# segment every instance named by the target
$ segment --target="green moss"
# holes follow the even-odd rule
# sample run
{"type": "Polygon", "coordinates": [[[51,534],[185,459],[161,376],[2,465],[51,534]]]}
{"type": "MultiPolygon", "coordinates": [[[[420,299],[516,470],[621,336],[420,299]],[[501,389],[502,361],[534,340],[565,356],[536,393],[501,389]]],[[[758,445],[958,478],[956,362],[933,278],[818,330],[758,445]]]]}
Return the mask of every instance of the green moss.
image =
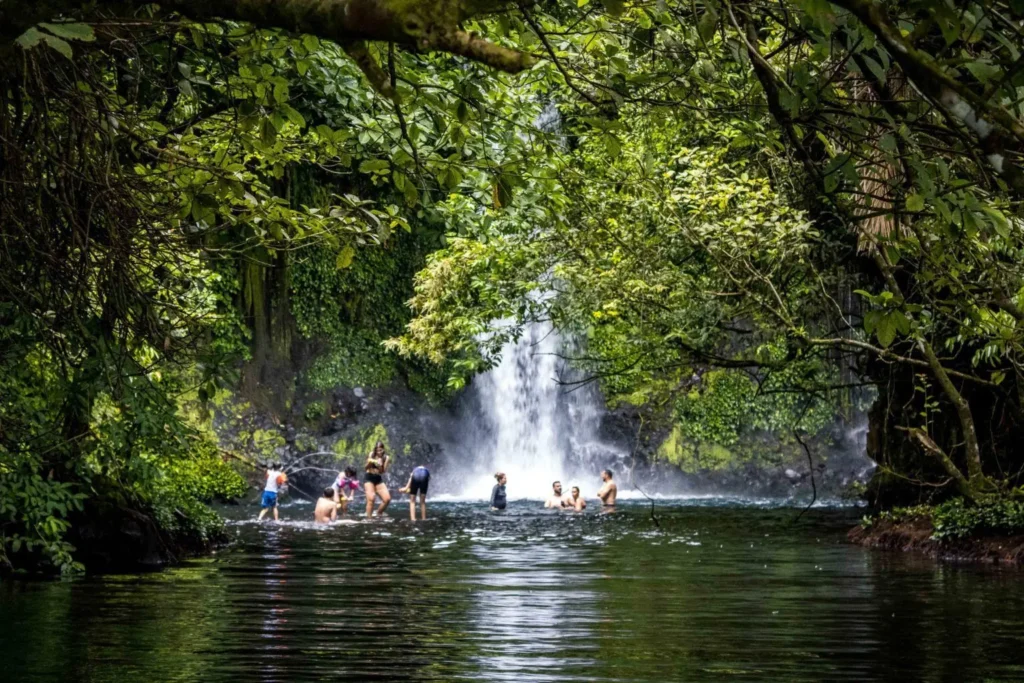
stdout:
{"type": "Polygon", "coordinates": [[[282,434],[276,430],[266,430],[258,429],[253,431],[252,436],[252,447],[259,458],[265,459],[272,459],[276,456],[275,449],[285,446],[286,442],[282,434]]]}
{"type": "Polygon", "coordinates": [[[325,417],[328,409],[328,405],[326,401],[320,400],[316,400],[308,403],[303,410],[303,417],[309,422],[314,423],[325,417]]]}
{"type": "Polygon", "coordinates": [[[383,425],[378,423],[372,427],[361,431],[357,436],[351,439],[339,439],[334,445],[332,449],[336,456],[336,463],[351,463],[362,464],[364,458],[371,452],[377,441],[382,441],[393,458],[396,454],[391,449],[389,437],[386,429],[383,425]]]}
{"type": "Polygon", "coordinates": [[[348,462],[352,460],[351,449],[349,441],[343,438],[337,441],[332,448],[333,452],[335,453],[337,462],[348,462]]]}

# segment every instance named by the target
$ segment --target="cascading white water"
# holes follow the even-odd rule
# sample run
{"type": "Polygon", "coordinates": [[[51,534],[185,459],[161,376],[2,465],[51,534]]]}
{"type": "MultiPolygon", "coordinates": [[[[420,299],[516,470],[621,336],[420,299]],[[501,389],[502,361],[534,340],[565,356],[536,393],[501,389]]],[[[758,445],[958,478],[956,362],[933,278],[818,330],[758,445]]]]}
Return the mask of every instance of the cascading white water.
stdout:
{"type": "Polygon", "coordinates": [[[593,386],[575,387],[558,383],[572,376],[560,356],[566,345],[560,335],[548,325],[534,324],[527,328],[518,342],[506,344],[497,366],[474,381],[468,420],[470,424],[462,431],[463,449],[471,449],[467,459],[471,464],[462,483],[461,497],[487,499],[494,484],[494,472],[504,471],[508,478],[507,490],[509,498],[543,498],[550,495],[552,481],[560,480],[566,493],[575,485],[580,485],[583,496],[592,497],[599,484],[598,471],[620,455],[615,449],[601,442],[598,432],[604,408],[600,396],[593,386]]]}

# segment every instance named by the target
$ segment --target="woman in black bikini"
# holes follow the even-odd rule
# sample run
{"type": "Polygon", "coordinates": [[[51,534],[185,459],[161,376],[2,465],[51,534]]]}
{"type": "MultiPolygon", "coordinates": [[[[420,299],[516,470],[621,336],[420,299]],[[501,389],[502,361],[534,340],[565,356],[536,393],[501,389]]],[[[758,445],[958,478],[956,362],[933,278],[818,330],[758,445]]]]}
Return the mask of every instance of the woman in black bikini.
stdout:
{"type": "Polygon", "coordinates": [[[378,516],[384,511],[391,501],[391,497],[387,487],[383,480],[383,476],[387,471],[390,464],[390,459],[385,450],[384,443],[379,440],[368,457],[365,466],[365,473],[364,489],[366,496],[366,516],[370,517],[373,512],[373,504],[375,497],[379,497],[381,502],[376,512],[378,516]]]}

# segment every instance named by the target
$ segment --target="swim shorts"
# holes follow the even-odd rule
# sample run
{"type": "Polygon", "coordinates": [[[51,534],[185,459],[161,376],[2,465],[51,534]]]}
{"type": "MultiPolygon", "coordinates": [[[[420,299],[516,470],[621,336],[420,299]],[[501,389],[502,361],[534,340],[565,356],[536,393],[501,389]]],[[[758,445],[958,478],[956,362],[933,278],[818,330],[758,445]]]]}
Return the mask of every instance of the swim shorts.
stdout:
{"type": "Polygon", "coordinates": [[[427,495],[430,477],[429,472],[424,475],[418,476],[414,475],[410,483],[410,487],[409,491],[411,495],[416,495],[420,494],[427,495]]]}
{"type": "Polygon", "coordinates": [[[375,487],[383,483],[383,476],[379,474],[365,473],[365,482],[373,484],[375,487]]]}
{"type": "Polygon", "coordinates": [[[278,494],[274,492],[268,491],[264,491],[262,496],[261,505],[262,508],[272,508],[277,506],[277,502],[278,494]]]}

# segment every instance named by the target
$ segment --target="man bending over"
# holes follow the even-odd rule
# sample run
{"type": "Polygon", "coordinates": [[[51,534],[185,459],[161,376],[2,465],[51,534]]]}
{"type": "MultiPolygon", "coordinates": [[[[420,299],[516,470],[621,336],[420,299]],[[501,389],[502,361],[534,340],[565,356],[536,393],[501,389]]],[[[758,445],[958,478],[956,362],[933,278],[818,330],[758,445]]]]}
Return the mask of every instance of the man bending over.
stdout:
{"type": "Polygon", "coordinates": [[[409,494],[409,503],[410,517],[411,521],[416,521],[416,500],[418,495],[420,507],[420,520],[426,520],[426,497],[429,485],[430,475],[429,469],[422,465],[417,467],[413,470],[407,483],[400,491],[409,494]]]}

